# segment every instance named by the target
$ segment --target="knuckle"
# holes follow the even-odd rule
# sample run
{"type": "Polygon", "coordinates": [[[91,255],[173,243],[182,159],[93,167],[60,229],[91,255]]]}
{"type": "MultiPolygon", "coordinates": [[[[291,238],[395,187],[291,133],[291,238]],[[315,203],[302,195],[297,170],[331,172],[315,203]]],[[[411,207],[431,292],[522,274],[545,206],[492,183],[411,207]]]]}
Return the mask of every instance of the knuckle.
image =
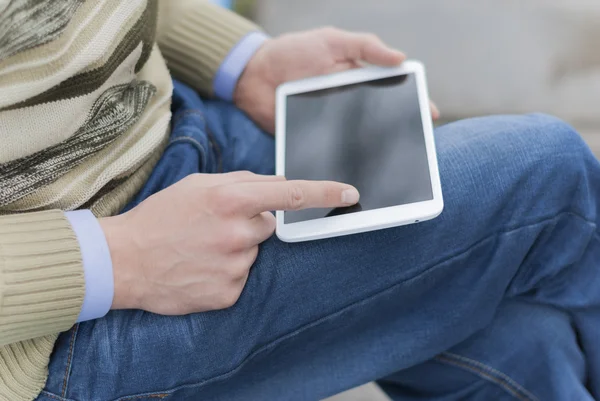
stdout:
{"type": "Polygon", "coordinates": [[[222,230],[222,231],[215,233],[213,241],[211,244],[211,249],[220,254],[228,255],[233,253],[237,250],[231,240],[231,236],[227,230],[222,230]]]}
{"type": "Polygon", "coordinates": [[[368,41],[374,42],[378,42],[380,39],[378,35],[368,32],[370,33],[365,33],[364,36],[368,41]]]}
{"type": "Polygon", "coordinates": [[[210,192],[209,197],[209,204],[212,210],[218,214],[225,215],[227,216],[233,214],[243,206],[243,197],[230,186],[220,186],[218,187],[213,187],[210,192]]]}
{"type": "Polygon", "coordinates": [[[194,173],[187,176],[181,180],[181,183],[185,185],[194,186],[194,187],[201,183],[203,176],[203,174],[199,173],[194,173]]]}
{"type": "Polygon", "coordinates": [[[236,171],[238,172],[229,173],[232,175],[236,177],[243,178],[250,178],[254,176],[255,174],[249,171],[236,171]]]}
{"type": "Polygon", "coordinates": [[[258,256],[259,251],[259,247],[258,246],[254,246],[254,247],[250,249],[248,256],[249,260],[249,263],[246,265],[248,266],[244,271],[245,275],[246,274],[248,273],[250,268],[254,263],[256,260],[258,256]]]}
{"type": "Polygon", "coordinates": [[[236,282],[243,278],[247,275],[252,264],[247,261],[240,258],[240,261],[232,264],[229,268],[229,272],[230,278],[232,282],[236,282]]]}
{"type": "Polygon", "coordinates": [[[247,248],[251,241],[251,236],[247,231],[242,228],[238,226],[230,231],[227,236],[227,240],[229,243],[231,248],[237,250],[241,250],[247,248]]]}
{"type": "Polygon", "coordinates": [[[337,35],[340,31],[339,29],[333,26],[332,26],[329,25],[322,28],[321,29],[322,34],[323,34],[326,36],[333,36],[337,35]]]}
{"type": "Polygon", "coordinates": [[[235,305],[239,299],[241,295],[241,288],[232,285],[231,287],[224,291],[221,295],[220,301],[222,309],[226,309],[231,307],[235,305]]]}
{"type": "Polygon", "coordinates": [[[239,234],[240,228],[240,224],[238,220],[234,218],[230,219],[231,220],[222,221],[212,228],[212,233],[211,237],[212,241],[213,249],[219,253],[228,255],[233,254],[244,248],[243,244],[245,239],[239,234]]]}
{"type": "Polygon", "coordinates": [[[276,218],[272,213],[266,212],[265,212],[264,216],[265,224],[267,228],[267,230],[271,232],[275,231],[276,227],[276,218]]]}
{"type": "Polygon", "coordinates": [[[227,192],[224,187],[212,187],[208,192],[206,196],[208,205],[207,205],[211,210],[216,211],[221,211],[222,207],[228,204],[225,200],[227,196],[227,192]]]}
{"type": "Polygon", "coordinates": [[[246,209],[251,206],[254,201],[255,203],[254,197],[249,193],[242,192],[238,190],[233,190],[230,197],[234,211],[242,211],[246,209]]]}
{"type": "Polygon", "coordinates": [[[180,181],[183,183],[189,183],[197,181],[199,177],[200,173],[194,173],[185,177],[180,181]]]}
{"type": "Polygon", "coordinates": [[[303,189],[298,186],[291,186],[288,191],[287,196],[287,208],[290,210],[297,210],[301,208],[305,205],[306,201],[306,197],[303,189]]]}

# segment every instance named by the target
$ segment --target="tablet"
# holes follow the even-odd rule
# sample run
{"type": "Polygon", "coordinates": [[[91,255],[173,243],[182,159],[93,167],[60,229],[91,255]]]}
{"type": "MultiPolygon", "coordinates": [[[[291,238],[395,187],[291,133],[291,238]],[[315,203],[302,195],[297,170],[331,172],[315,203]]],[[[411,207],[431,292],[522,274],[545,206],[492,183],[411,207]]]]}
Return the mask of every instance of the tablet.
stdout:
{"type": "Polygon", "coordinates": [[[360,203],[352,207],[333,209],[312,209],[297,211],[276,211],[276,234],[282,241],[295,242],[340,236],[420,222],[434,218],[442,212],[443,202],[424,67],[420,62],[408,61],[398,67],[390,68],[369,67],[287,83],[279,87],[276,94],[276,174],[291,180],[332,180],[353,185],[360,191],[360,203]]]}

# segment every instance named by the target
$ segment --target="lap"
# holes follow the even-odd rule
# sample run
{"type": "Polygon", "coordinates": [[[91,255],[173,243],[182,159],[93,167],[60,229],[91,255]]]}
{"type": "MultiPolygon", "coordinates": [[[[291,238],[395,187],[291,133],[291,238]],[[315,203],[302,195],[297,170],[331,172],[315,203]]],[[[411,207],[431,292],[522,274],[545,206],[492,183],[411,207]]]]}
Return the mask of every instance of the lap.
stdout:
{"type": "MultiPolygon", "coordinates": [[[[170,397],[174,399],[249,400],[248,394],[282,394],[299,391],[288,399],[310,399],[384,376],[427,360],[457,344],[489,324],[506,288],[502,285],[515,271],[498,272],[500,262],[510,267],[523,257],[540,221],[557,216],[569,199],[558,198],[551,204],[538,205],[535,195],[546,188],[537,168],[546,169],[543,174],[550,176],[555,164],[544,165],[549,154],[574,163],[582,148],[573,132],[557,120],[542,116],[500,117],[465,121],[441,128],[436,133],[446,204],[442,217],[428,223],[302,244],[286,244],[273,238],[263,244],[240,300],[231,309],[179,317],[159,316],[140,311],[113,311],[105,318],[79,325],[73,332],[62,335],[52,361],[47,389],[56,393],[68,386],[67,396],[73,399],[136,399],[170,397]],[[289,383],[291,377],[298,382],[297,388],[277,388],[280,383],[289,383]],[[499,257],[498,253],[509,247],[514,253],[499,257]]],[[[172,139],[170,150],[181,145],[193,153],[198,163],[180,167],[177,156],[162,162],[146,191],[153,192],[190,173],[247,170],[263,173],[273,173],[273,140],[254,126],[241,112],[220,102],[202,102],[174,115],[174,130],[180,134],[172,139]]],[[[174,102],[186,102],[185,95],[174,102]]]]}

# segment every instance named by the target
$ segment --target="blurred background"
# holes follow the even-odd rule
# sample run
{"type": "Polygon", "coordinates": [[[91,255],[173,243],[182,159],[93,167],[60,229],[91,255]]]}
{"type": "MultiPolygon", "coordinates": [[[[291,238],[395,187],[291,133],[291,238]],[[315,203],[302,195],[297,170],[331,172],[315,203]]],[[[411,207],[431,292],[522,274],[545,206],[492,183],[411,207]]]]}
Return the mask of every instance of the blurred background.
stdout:
{"type": "Polygon", "coordinates": [[[438,104],[446,121],[481,115],[541,111],[561,117],[576,126],[600,155],[600,1],[596,0],[278,0],[214,0],[229,4],[254,19],[272,35],[328,25],[353,30],[374,32],[392,45],[406,52],[409,57],[419,59],[427,65],[430,95],[438,104]]]}
{"type": "MultiPolygon", "coordinates": [[[[442,111],[444,122],[481,115],[514,113],[545,112],[564,118],[579,130],[596,154],[600,157],[600,1],[595,0],[229,0],[218,0],[257,21],[271,35],[329,25],[352,30],[374,32],[392,45],[404,51],[412,58],[420,59],[427,66],[430,93],[442,111]]],[[[372,386],[368,386],[327,401],[382,401],[387,399],[372,386]]]]}

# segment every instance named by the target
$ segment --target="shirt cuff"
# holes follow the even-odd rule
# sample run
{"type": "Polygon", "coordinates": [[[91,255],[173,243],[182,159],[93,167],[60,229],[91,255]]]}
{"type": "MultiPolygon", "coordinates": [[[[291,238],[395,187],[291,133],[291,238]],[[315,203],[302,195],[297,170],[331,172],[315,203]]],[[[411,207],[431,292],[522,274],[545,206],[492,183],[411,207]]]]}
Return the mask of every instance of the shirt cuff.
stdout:
{"type": "Polygon", "coordinates": [[[259,48],[269,37],[264,32],[255,31],[248,34],[241,39],[228,54],[217,71],[213,84],[213,89],[216,96],[224,100],[232,101],[235,88],[240,77],[246,66],[259,48]]]}
{"type": "Polygon", "coordinates": [[[85,292],[83,304],[77,322],[81,322],[101,318],[108,313],[112,305],[114,294],[114,283],[112,262],[108,245],[103,231],[96,217],[88,209],[64,213],[75,233],[81,250],[85,283],[85,292]]]}

